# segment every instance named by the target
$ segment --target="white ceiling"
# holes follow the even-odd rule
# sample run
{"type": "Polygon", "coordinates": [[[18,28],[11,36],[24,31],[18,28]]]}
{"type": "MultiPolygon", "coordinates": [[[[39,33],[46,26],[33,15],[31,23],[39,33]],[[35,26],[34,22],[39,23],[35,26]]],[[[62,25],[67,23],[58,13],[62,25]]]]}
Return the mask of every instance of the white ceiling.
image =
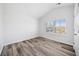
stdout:
{"type": "Polygon", "coordinates": [[[30,4],[26,4],[27,8],[29,5],[29,8],[28,9],[26,8],[28,12],[29,15],[35,17],[36,18],[40,18],[41,17],[52,9],[55,8],[68,5],[72,5],[70,4],[68,4],[64,3],[66,4],[62,4],[59,6],[55,4],[57,3],[40,3],[32,4],[34,3],[30,4]]]}
{"type": "MultiPolygon", "coordinates": [[[[25,12],[27,15],[38,19],[39,18],[41,17],[51,10],[51,9],[64,6],[69,5],[73,5],[70,3],[62,3],[60,6],[56,5],[58,3],[25,3],[17,4],[19,3],[15,4],[8,4],[11,8],[12,7],[15,5],[16,8],[16,6],[20,7],[22,10],[24,7],[25,12]],[[21,7],[22,7],[23,8],[21,8],[21,7]]],[[[7,5],[6,3],[5,7],[7,5]]]]}
{"type": "Polygon", "coordinates": [[[42,4],[29,4],[30,6],[28,10],[30,11],[28,11],[30,15],[36,18],[40,18],[41,17],[52,9],[55,8],[63,6],[69,5],[71,4],[62,4],[59,6],[54,3],[46,3],[48,4],[44,3],[46,4],[42,3],[44,4],[40,3],[42,4]]]}

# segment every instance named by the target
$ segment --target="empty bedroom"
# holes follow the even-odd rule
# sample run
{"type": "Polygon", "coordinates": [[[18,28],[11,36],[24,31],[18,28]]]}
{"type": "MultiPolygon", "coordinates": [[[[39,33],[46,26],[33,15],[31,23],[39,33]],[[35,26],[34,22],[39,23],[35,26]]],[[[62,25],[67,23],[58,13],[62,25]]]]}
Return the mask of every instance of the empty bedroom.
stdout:
{"type": "Polygon", "coordinates": [[[77,34],[79,24],[78,23],[78,17],[77,17],[79,13],[79,4],[73,3],[0,3],[0,56],[74,56],[79,55],[79,45],[78,47],[79,40],[75,40],[79,38],[78,37],[79,31],[77,34]],[[75,32],[74,30],[75,28],[75,32]]]}

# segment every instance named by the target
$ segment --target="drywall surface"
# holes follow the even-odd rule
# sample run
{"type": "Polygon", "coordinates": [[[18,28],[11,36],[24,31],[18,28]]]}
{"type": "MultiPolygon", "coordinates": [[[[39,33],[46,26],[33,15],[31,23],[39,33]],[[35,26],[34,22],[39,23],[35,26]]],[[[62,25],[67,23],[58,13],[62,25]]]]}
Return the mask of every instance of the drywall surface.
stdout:
{"type": "Polygon", "coordinates": [[[43,17],[40,19],[40,36],[42,36],[56,41],[68,44],[73,45],[73,39],[74,41],[73,37],[74,39],[73,32],[74,28],[73,25],[74,27],[73,23],[74,24],[73,20],[74,22],[73,16],[74,16],[73,12],[74,14],[73,8],[74,10],[73,6],[67,6],[63,7],[57,8],[53,10],[48,13],[43,17]],[[61,19],[64,18],[66,19],[66,28],[65,33],[56,33],[50,32],[52,33],[46,32],[46,22],[50,20],[50,19],[54,20],[59,19],[61,19]]]}
{"type": "Polygon", "coordinates": [[[4,34],[5,39],[4,37],[5,41],[5,44],[4,45],[13,43],[25,40],[35,37],[39,36],[38,35],[38,20],[27,15],[24,5],[19,5],[21,4],[17,5],[19,4],[5,4],[5,8],[4,17],[4,30],[5,36],[4,34]]]}
{"type": "Polygon", "coordinates": [[[3,12],[2,7],[3,9],[2,4],[0,4],[0,54],[3,46],[3,40],[4,42],[3,37],[3,22],[2,17],[3,19],[3,13],[2,15],[3,12]]]}

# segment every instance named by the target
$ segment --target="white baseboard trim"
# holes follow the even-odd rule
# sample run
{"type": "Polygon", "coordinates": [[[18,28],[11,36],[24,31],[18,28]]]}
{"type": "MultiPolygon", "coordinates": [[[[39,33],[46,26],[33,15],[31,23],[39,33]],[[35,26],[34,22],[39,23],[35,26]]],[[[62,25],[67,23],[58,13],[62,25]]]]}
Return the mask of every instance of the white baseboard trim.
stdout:
{"type": "Polygon", "coordinates": [[[46,36],[42,36],[40,37],[48,38],[48,39],[56,41],[62,43],[67,44],[73,46],[73,44],[71,43],[66,42],[58,40],[53,40],[57,38],[52,39],[46,36]]]}

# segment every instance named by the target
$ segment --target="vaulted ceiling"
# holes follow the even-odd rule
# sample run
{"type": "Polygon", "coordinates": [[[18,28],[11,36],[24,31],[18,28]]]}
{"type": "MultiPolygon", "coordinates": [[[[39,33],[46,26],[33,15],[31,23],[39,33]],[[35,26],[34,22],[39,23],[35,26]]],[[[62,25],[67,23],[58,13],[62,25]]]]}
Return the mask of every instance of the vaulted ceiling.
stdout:
{"type": "Polygon", "coordinates": [[[71,3],[63,3],[59,5],[56,4],[58,3],[22,3],[16,4],[18,3],[15,3],[11,4],[5,4],[5,6],[7,6],[9,8],[13,7],[11,8],[17,7],[15,8],[20,8],[18,11],[20,10],[21,11],[27,14],[27,15],[38,19],[39,18],[41,17],[51,10],[55,8],[64,6],[69,5],[71,5],[71,3]]]}
{"type": "MultiPolygon", "coordinates": [[[[72,5],[70,4],[62,4],[59,6],[55,4],[57,3],[41,3],[37,4],[25,4],[29,6],[28,11],[28,15],[29,13],[31,17],[32,16],[36,18],[39,18],[46,14],[48,12],[55,8],[64,6],[68,5],[72,5]]],[[[27,8],[26,7],[26,9],[27,9],[27,8]]]]}

